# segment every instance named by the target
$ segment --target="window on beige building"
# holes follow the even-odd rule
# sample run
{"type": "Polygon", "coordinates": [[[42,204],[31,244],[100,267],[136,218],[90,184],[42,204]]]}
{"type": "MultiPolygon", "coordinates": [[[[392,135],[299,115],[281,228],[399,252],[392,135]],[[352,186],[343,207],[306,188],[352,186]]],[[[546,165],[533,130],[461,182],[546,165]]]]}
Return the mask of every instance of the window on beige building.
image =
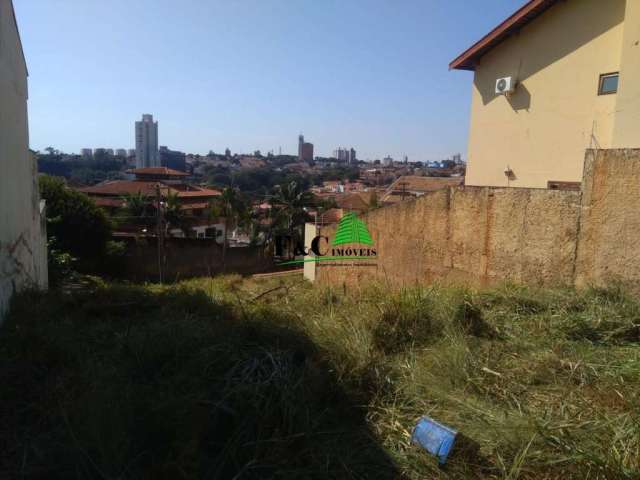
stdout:
{"type": "Polygon", "coordinates": [[[619,72],[604,74],[600,75],[598,94],[601,95],[613,94],[617,93],[618,88],[619,76],[619,72]]]}

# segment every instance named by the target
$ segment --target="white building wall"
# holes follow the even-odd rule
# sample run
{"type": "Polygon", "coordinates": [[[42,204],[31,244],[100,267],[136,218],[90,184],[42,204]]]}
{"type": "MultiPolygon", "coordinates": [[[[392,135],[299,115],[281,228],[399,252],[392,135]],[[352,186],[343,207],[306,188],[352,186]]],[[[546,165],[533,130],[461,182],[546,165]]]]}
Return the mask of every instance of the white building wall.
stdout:
{"type": "Polygon", "coordinates": [[[29,150],[27,107],[27,70],[21,46],[11,0],[0,0],[0,323],[6,314],[12,294],[25,288],[47,288],[46,226],[43,206],[40,201],[37,183],[37,168],[35,158],[29,150]]]}

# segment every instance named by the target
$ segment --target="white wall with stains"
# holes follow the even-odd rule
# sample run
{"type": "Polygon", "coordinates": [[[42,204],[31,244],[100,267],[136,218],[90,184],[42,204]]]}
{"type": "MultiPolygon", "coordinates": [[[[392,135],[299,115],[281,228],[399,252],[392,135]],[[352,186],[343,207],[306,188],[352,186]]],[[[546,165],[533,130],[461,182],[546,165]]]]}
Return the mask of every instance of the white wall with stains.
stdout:
{"type": "Polygon", "coordinates": [[[37,185],[37,167],[35,159],[29,149],[27,106],[27,71],[11,0],[0,0],[0,323],[6,314],[12,294],[25,288],[47,288],[46,225],[44,215],[44,202],[40,201],[37,185]]]}

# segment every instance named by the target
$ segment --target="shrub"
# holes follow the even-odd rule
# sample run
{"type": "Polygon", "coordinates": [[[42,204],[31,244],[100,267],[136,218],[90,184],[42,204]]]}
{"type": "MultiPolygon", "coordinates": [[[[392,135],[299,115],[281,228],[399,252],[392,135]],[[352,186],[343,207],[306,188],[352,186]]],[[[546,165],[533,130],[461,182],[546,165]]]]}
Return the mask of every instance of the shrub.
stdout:
{"type": "Polygon", "coordinates": [[[76,260],[71,254],[58,250],[55,246],[56,242],[54,236],[48,240],[48,278],[50,286],[58,286],[63,279],[68,278],[74,273],[74,264],[76,260]]]}
{"type": "Polygon", "coordinates": [[[104,253],[111,234],[112,226],[104,211],[98,207],[87,195],[73,190],[67,187],[63,179],[55,177],[43,176],[39,179],[41,197],[47,201],[48,237],[53,240],[55,249],[69,254],[83,262],[92,261],[104,253]]]}

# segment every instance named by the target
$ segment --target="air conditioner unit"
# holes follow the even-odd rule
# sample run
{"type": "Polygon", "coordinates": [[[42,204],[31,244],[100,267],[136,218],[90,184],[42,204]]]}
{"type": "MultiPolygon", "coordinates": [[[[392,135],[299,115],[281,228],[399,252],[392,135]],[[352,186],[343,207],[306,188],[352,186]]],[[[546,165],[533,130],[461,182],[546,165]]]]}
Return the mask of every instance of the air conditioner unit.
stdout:
{"type": "Polygon", "coordinates": [[[504,95],[512,93],[515,91],[516,83],[513,77],[505,77],[496,79],[496,84],[495,93],[504,95]]]}

